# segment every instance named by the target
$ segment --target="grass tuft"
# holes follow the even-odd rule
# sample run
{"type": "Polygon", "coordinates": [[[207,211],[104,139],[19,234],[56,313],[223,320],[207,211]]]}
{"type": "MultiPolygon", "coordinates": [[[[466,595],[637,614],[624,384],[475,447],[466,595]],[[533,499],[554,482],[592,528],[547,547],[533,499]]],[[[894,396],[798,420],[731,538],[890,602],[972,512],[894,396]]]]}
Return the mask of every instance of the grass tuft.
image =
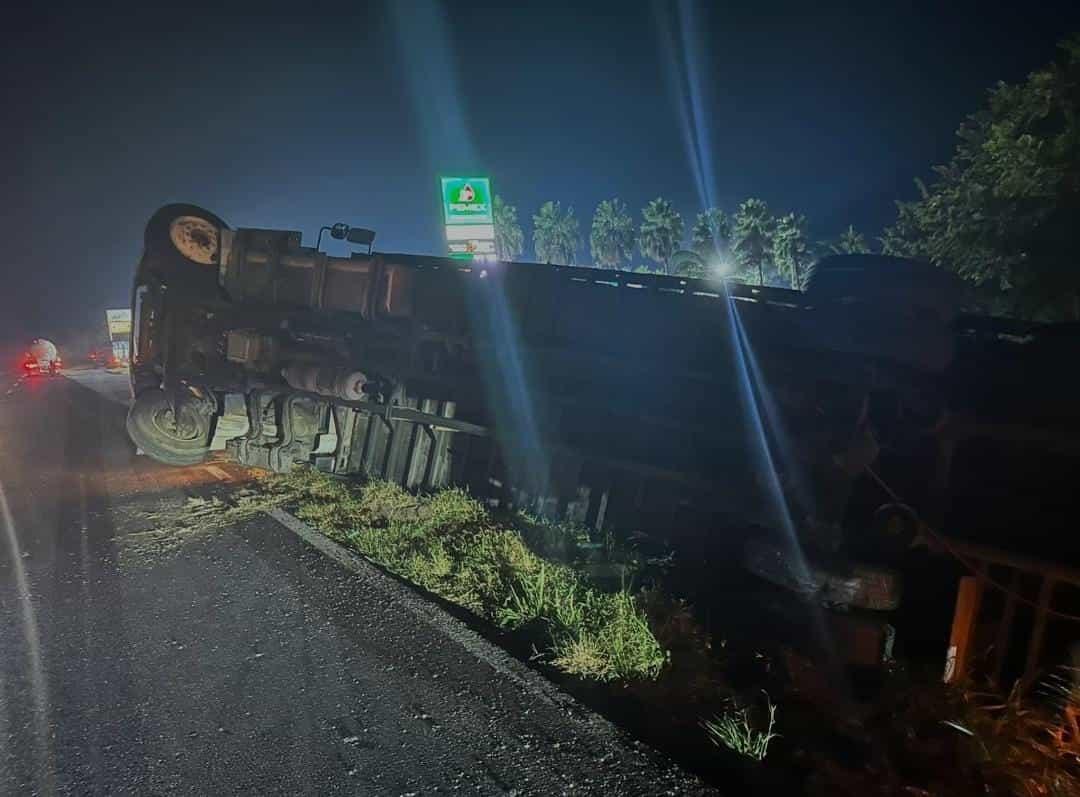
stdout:
{"type": "Polygon", "coordinates": [[[625,588],[612,593],[599,590],[570,565],[543,558],[529,547],[521,531],[495,522],[484,506],[459,489],[447,489],[431,495],[414,495],[390,483],[374,481],[362,486],[331,478],[311,469],[300,469],[271,482],[274,493],[289,504],[299,518],[398,575],[511,631],[527,625],[543,628],[547,638],[546,656],[555,667],[569,674],[602,681],[657,678],[668,657],[652,631],[635,595],[625,588]]]}
{"type": "Polygon", "coordinates": [[[763,731],[754,728],[746,708],[726,712],[702,724],[712,742],[718,746],[724,747],[756,761],[762,761],[767,755],[769,744],[778,735],[773,733],[775,722],[776,707],[769,700],[767,706],[768,719],[767,728],[763,731]]]}

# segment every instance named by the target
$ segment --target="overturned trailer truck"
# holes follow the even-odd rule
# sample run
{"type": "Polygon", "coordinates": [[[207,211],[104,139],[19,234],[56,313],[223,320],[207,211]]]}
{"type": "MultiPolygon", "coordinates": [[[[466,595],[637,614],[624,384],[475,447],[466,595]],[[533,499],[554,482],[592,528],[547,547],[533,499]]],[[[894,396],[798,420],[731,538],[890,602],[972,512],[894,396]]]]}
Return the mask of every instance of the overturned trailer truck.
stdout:
{"type": "Polygon", "coordinates": [[[302,245],[299,231],[230,228],[220,217],[195,206],[169,205],[151,217],[134,283],[131,380],[134,398],[126,427],[139,450],[176,466],[197,463],[214,451],[227,451],[241,463],[284,472],[302,462],[333,473],[364,473],[423,489],[454,483],[467,485],[477,494],[590,525],[672,529],[688,514],[716,511],[769,524],[778,490],[798,508],[797,523],[838,524],[845,518],[854,477],[883,450],[930,449],[932,465],[918,464],[919,491],[934,490],[956,449],[948,447],[941,420],[955,410],[950,380],[959,347],[976,345],[958,330],[958,291],[951,275],[924,264],[873,255],[834,256],[817,263],[805,292],[655,275],[524,263],[472,264],[451,259],[371,252],[336,258],[302,245]]]}
{"type": "MultiPolygon", "coordinates": [[[[134,282],[129,435],[142,452],[167,464],[190,465],[223,451],[245,464],[285,473],[300,462],[328,472],[385,478],[416,490],[461,484],[485,500],[580,524],[663,538],[700,565],[682,582],[687,594],[710,595],[715,571],[741,556],[747,570],[800,592],[808,574],[792,564],[789,534],[767,534],[787,524],[827,561],[839,549],[852,561],[893,565],[909,547],[917,529],[913,512],[946,532],[1005,544],[1021,535],[1030,551],[1040,531],[1060,557],[1073,511],[1069,479],[1080,457],[1077,435],[1078,378],[1066,364],[1080,353],[1075,327],[1023,324],[960,314],[958,286],[950,274],[926,264],[875,255],[830,256],[815,264],[803,292],[649,274],[523,263],[474,264],[445,258],[379,253],[334,257],[302,244],[299,231],[232,228],[206,209],[170,204],[150,218],[134,282]],[[905,505],[867,476],[867,465],[899,491],[905,505]]],[[[831,566],[809,573],[815,595],[869,580],[831,566]]],[[[897,584],[885,577],[861,605],[879,610],[897,607],[897,584]]],[[[884,621],[872,622],[878,651],[887,637],[884,621]]]]}
{"type": "MultiPolygon", "coordinates": [[[[335,473],[362,472],[424,489],[454,482],[598,525],[613,511],[632,514],[640,527],[695,504],[694,495],[751,515],[768,501],[759,460],[766,438],[804,465],[811,479],[844,480],[837,458],[865,443],[853,431],[866,420],[868,395],[887,394],[929,426],[943,407],[937,378],[953,358],[956,292],[943,272],[899,259],[868,256],[833,257],[820,262],[805,292],[636,273],[521,263],[470,264],[451,259],[379,253],[334,257],[302,245],[299,231],[230,228],[220,217],[195,206],[170,204],[151,217],[134,283],[129,435],[142,452],[171,465],[197,464],[212,451],[228,451],[242,463],[283,472],[302,462],[335,473]]],[[[819,512],[839,520],[843,502],[832,495],[819,512]]]]}

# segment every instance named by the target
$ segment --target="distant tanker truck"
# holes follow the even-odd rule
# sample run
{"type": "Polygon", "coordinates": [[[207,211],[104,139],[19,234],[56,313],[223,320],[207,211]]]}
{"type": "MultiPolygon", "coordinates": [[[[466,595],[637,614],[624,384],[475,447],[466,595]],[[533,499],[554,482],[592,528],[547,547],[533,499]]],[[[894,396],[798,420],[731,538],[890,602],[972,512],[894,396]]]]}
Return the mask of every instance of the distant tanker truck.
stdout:
{"type": "Polygon", "coordinates": [[[38,338],[32,342],[24,358],[23,367],[27,375],[58,375],[62,366],[62,362],[55,344],[46,339],[38,338]]]}

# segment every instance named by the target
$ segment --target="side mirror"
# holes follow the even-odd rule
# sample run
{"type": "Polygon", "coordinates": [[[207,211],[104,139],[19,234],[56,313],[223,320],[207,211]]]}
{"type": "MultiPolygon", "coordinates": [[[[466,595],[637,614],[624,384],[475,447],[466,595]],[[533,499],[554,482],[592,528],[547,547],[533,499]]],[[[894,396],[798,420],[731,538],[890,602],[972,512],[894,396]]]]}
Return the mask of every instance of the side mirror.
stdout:
{"type": "Polygon", "coordinates": [[[349,226],[343,223],[335,223],[330,229],[331,237],[337,240],[345,239],[350,232],[349,226]]]}
{"type": "Polygon", "coordinates": [[[346,236],[346,240],[350,243],[371,247],[376,235],[375,231],[369,229],[353,227],[349,229],[346,236]]]}

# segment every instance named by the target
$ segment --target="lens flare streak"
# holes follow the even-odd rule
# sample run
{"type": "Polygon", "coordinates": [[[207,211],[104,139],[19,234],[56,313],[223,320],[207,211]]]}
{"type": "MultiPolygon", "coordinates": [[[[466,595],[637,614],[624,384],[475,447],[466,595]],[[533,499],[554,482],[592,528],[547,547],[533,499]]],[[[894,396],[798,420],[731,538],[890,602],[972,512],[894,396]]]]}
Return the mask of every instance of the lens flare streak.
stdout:
{"type": "Polygon", "coordinates": [[[508,466],[517,471],[514,475],[516,483],[527,485],[537,498],[543,498],[547,492],[550,476],[550,459],[543,443],[528,381],[517,323],[511,312],[502,278],[496,278],[471,285],[470,317],[484,338],[492,344],[492,354],[484,360],[483,377],[490,404],[494,409],[499,438],[508,466]]]}

